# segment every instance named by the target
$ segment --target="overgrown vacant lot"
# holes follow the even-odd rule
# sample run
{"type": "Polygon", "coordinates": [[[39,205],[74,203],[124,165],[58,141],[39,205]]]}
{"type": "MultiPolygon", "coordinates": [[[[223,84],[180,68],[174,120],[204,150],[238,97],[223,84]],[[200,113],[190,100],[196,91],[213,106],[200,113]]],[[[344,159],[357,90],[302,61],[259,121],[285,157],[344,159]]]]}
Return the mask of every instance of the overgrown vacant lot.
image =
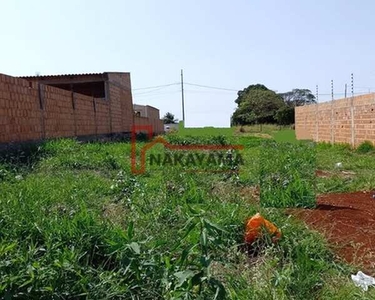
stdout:
{"type": "MultiPolygon", "coordinates": [[[[303,156],[305,166],[309,168],[314,164],[318,170],[326,172],[330,176],[299,176],[304,173],[291,163],[284,173],[280,173],[280,164],[263,161],[270,148],[263,138],[248,136],[217,136],[212,132],[204,137],[170,136],[170,142],[181,144],[203,143],[214,144],[238,143],[244,145],[243,156],[245,164],[241,166],[230,166],[235,170],[239,167],[239,173],[188,173],[183,166],[149,166],[144,175],[132,175],[130,171],[130,144],[126,142],[80,144],[73,140],[50,141],[38,148],[25,152],[4,154],[0,167],[0,295],[7,299],[235,299],[375,299],[374,291],[363,292],[351,283],[350,274],[357,271],[359,267],[350,266],[340,261],[320,234],[310,230],[301,222],[286,214],[283,208],[273,206],[311,206],[311,189],[316,186],[318,194],[375,189],[375,172],[374,153],[360,154],[346,146],[319,145],[303,156]],[[279,243],[273,243],[266,238],[249,254],[242,247],[245,220],[259,211],[280,228],[283,235],[279,243]],[[274,188],[274,193],[266,193],[269,202],[259,201],[259,186],[274,188]],[[276,199],[271,195],[280,195],[284,205],[275,205],[276,199]],[[277,178],[263,176],[270,173],[279,174],[277,178]],[[343,163],[341,169],[334,166],[339,162],[343,163]],[[303,199],[298,204],[292,199],[303,199]],[[293,178],[290,185],[286,179],[293,178]]],[[[272,144],[276,151],[290,151],[282,157],[286,160],[300,159],[294,147],[306,147],[272,144]]],[[[155,147],[154,153],[164,152],[163,148],[155,147]]],[[[143,144],[138,142],[138,150],[143,144]]]]}

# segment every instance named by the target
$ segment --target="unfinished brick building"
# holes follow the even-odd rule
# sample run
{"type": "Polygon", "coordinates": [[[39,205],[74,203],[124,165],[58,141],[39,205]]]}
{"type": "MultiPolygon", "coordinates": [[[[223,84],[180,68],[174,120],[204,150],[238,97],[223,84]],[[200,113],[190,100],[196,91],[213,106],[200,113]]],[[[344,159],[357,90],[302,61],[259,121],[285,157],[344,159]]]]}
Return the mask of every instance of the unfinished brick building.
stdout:
{"type": "Polygon", "coordinates": [[[78,74],[26,77],[18,78],[0,74],[0,144],[5,144],[15,142],[31,141],[62,137],[77,137],[88,138],[105,135],[130,134],[134,121],[134,115],[131,88],[130,73],[110,72],[90,74],[78,74]]]}
{"type": "Polygon", "coordinates": [[[162,121],[160,119],[160,114],[159,109],[156,108],[148,105],[144,105],[134,104],[133,106],[135,115],[134,118],[134,124],[137,125],[151,125],[155,133],[160,133],[164,131],[164,125],[162,121]]]}

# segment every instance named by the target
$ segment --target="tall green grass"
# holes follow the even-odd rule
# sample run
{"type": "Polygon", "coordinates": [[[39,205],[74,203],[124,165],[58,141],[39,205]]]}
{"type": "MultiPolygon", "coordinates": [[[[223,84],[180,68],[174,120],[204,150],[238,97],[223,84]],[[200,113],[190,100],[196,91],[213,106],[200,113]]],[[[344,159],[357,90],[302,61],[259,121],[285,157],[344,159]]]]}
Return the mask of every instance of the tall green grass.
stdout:
{"type": "MultiPolygon", "coordinates": [[[[372,290],[366,294],[352,285],[347,279],[352,269],[336,260],[322,237],[277,209],[261,207],[245,189],[259,185],[259,161],[270,148],[262,148],[260,138],[240,137],[236,141],[245,145],[245,163],[238,182],[219,174],[186,173],[179,165],[166,168],[155,166],[142,175],[136,176],[130,173],[130,143],[94,143],[82,144],[72,140],[51,141],[41,146],[31,157],[21,160],[4,158],[0,163],[0,169],[4,170],[0,183],[0,298],[9,299],[331,299],[365,299],[375,296],[372,290]],[[283,231],[283,238],[276,244],[266,240],[259,245],[257,256],[249,256],[243,249],[244,221],[258,211],[283,231]]],[[[304,171],[300,167],[312,168],[313,161],[311,149],[284,144],[273,153],[265,155],[270,160],[266,166],[271,171],[295,176],[292,170],[298,169],[298,178],[303,179],[304,171]],[[282,162],[300,155],[299,163],[291,161],[291,166],[283,170],[282,162]]],[[[203,137],[206,143],[217,143],[217,138],[203,137]]],[[[159,147],[152,151],[165,151],[159,147]]],[[[300,197],[298,189],[292,190],[300,197]]]]}
{"type": "Polygon", "coordinates": [[[294,144],[285,143],[265,142],[262,147],[262,151],[260,161],[260,201],[263,206],[270,207],[314,207],[316,202],[315,183],[316,157],[314,146],[313,144],[294,144]]]}

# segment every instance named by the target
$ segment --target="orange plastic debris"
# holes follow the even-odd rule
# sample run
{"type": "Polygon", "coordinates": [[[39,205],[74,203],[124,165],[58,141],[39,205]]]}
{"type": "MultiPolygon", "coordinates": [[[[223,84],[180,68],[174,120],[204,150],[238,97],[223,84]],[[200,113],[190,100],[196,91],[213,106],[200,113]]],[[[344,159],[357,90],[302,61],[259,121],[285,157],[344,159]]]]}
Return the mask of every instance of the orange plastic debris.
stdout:
{"type": "Polygon", "coordinates": [[[251,244],[262,235],[261,234],[262,227],[266,229],[269,233],[269,234],[273,236],[273,241],[276,242],[281,236],[281,232],[275,225],[264,218],[258,213],[255,215],[247,221],[246,225],[245,240],[246,243],[251,244]]]}

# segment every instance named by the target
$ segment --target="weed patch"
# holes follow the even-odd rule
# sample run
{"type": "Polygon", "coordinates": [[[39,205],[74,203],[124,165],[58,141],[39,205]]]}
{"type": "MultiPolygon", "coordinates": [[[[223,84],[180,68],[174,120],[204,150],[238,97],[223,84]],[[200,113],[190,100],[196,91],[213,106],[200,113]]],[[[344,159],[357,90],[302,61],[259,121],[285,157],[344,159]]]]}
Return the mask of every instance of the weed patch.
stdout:
{"type": "MultiPolygon", "coordinates": [[[[0,166],[0,297],[12,299],[272,299],[334,299],[339,294],[344,299],[366,298],[347,281],[351,269],[335,261],[324,240],[318,235],[272,206],[314,206],[315,150],[308,144],[264,144],[261,137],[238,136],[210,128],[199,130],[186,129],[183,133],[167,135],[169,142],[180,145],[201,144],[221,145],[238,144],[244,145],[244,163],[233,176],[213,173],[184,173],[184,166],[174,165],[167,167],[151,164],[144,175],[135,176],[130,173],[130,158],[131,146],[129,142],[83,143],[68,139],[50,141],[42,145],[36,152],[14,155],[13,159],[2,157],[0,166]],[[258,212],[281,228],[283,234],[278,244],[264,243],[260,249],[257,257],[250,257],[239,250],[243,244],[244,220],[258,212]]],[[[350,149],[317,145],[317,164],[321,170],[334,170],[336,162],[341,161],[345,170],[353,170],[357,175],[352,178],[337,177],[319,178],[318,185],[319,192],[348,188],[372,187],[374,183],[375,166],[371,155],[357,153],[350,149]]],[[[150,150],[156,155],[165,149],[161,145],[150,150]]],[[[139,143],[137,151],[145,144],[139,143]]],[[[237,164],[229,165],[236,170],[237,164]]]]}
{"type": "Polygon", "coordinates": [[[368,153],[373,152],[375,148],[374,147],[373,143],[369,141],[365,141],[358,146],[356,150],[357,153],[364,154],[368,153]]]}
{"type": "Polygon", "coordinates": [[[314,207],[316,202],[315,195],[315,180],[316,158],[314,146],[310,144],[300,144],[296,145],[288,144],[280,144],[273,142],[268,142],[263,144],[262,155],[260,161],[260,202],[263,206],[276,207],[314,207]]]}

